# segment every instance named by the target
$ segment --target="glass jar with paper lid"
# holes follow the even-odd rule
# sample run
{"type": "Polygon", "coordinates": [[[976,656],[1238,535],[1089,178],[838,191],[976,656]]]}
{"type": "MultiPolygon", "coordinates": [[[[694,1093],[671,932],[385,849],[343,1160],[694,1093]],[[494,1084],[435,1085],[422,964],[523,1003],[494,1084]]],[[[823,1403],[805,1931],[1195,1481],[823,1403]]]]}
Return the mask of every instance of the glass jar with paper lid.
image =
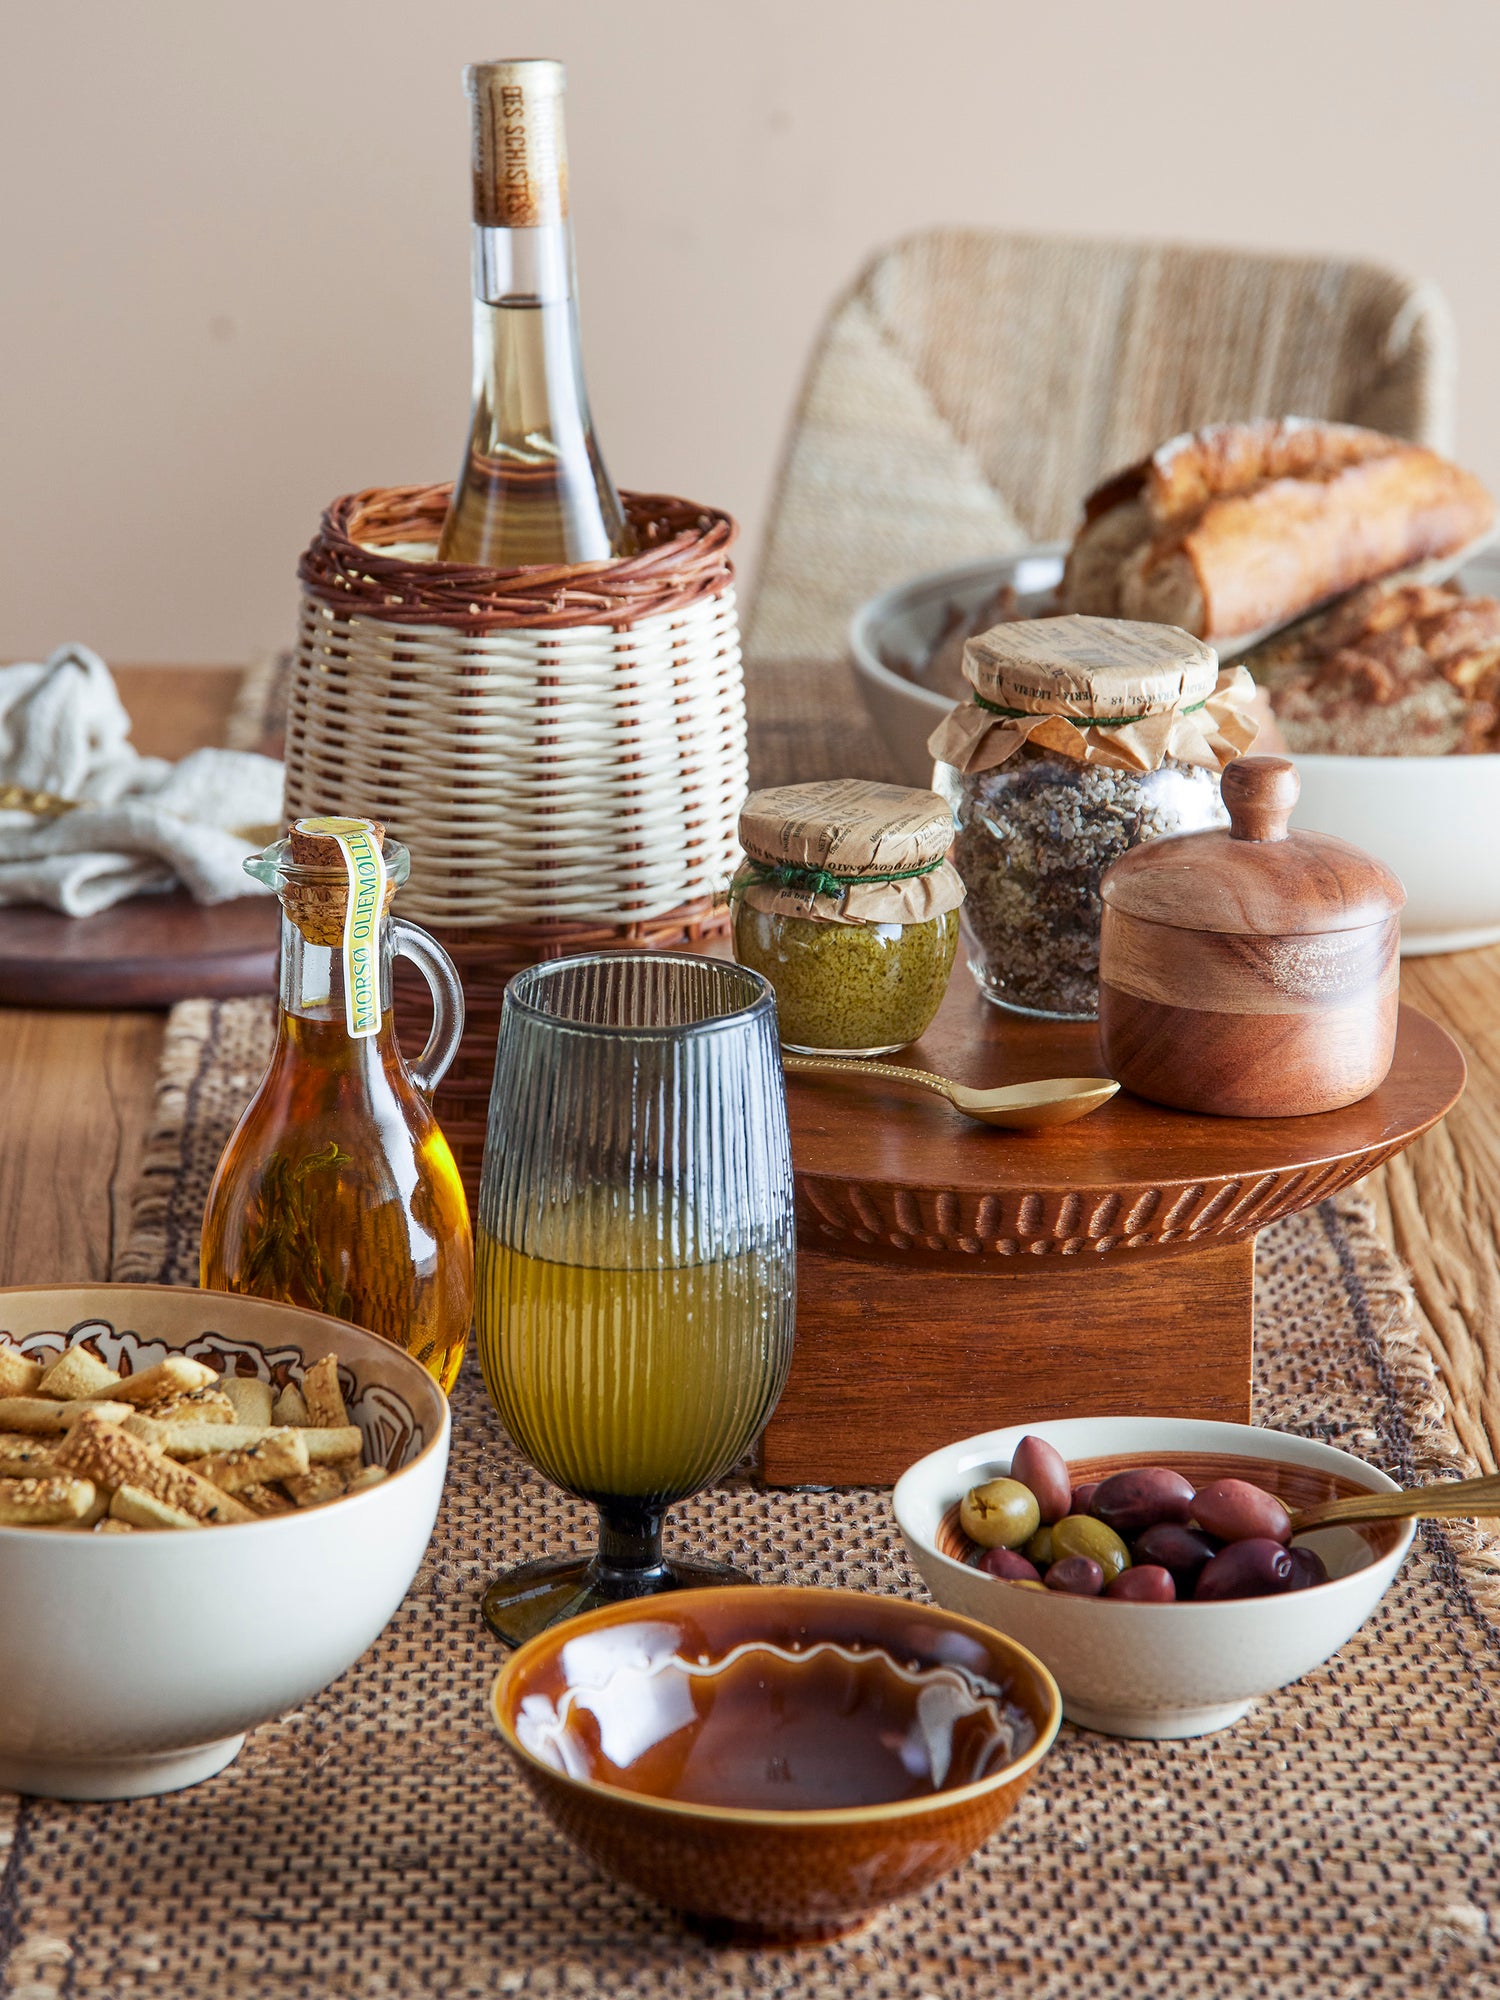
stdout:
{"type": "Polygon", "coordinates": [[[248,1293],[326,1312],[382,1335],[404,1349],[450,1390],[462,1359],[472,1312],[472,1242],[467,1203],[451,1150],[431,1111],[429,1097],[454,1057],[463,1029],[463,996],[456,969],[435,939],[389,911],[390,898],[409,873],[409,853],[372,821],[350,818],[309,818],[244,866],[278,893],[283,909],[277,1033],[268,1069],[219,1161],[205,1208],[200,1263],[203,1288],[248,1293]],[[392,961],[399,955],[416,963],[432,991],[434,1021],[426,1048],[409,1064],[397,1042],[391,990],[392,961]]]}
{"type": "Polygon", "coordinates": [[[775,990],[781,1042],[794,1052],[874,1057],[901,1049],[924,1033],[940,1006],[956,954],[964,886],[947,855],[955,831],[949,807],[934,792],[848,778],[774,788],[749,795],[739,817],[739,837],[746,857],[731,886],[735,958],[763,975],[775,990]]]}
{"type": "Polygon", "coordinates": [[[1087,1020],[1097,1015],[1102,874],[1118,856],[1141,842],[1226,825],[1219,775],[1255,741],[1254,682],[1241,666],[1221,667],[1212,648],[1178,628],[1110,619],[1068,616],[1003,624],[967,642],[962,670],[974,693],[951,711],[928,741],[936,762],[934,784],[957,820],[952,860],[968,891],[963,913],[970,967],[986,999],[1021,1014],[1087,1020]]]}

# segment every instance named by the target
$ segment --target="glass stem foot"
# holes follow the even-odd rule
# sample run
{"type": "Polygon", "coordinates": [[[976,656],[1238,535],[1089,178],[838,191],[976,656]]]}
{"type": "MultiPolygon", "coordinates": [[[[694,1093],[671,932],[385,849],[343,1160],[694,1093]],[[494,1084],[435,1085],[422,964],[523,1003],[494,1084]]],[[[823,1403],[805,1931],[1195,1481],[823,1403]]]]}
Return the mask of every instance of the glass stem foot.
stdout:
{"type": "Polygon", "coordinates": [[[482,1593],[480,1604],[485,1623],[505,1644],[517,1647],[551,1626],[601,1606],[668,1591],[730,1584],[749,1585],[756,1581],[728,1564],[663,1558],[635,1573],[635,1588],[628,1573],[607,1568],[598,1556],[534,1560],[502,1574],[482,1593]]]}

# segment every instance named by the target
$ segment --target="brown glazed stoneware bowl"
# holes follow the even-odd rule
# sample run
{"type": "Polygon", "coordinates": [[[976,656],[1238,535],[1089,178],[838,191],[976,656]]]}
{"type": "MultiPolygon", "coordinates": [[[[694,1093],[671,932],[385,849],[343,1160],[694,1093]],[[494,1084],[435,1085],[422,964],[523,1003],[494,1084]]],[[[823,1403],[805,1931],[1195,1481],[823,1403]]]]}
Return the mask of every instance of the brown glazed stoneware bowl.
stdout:
{"type": "Polygon", "coordinates": [[[521,1648],[497,1674],[490,1701],[499,1732],[544,1811],[608,1875],[709,1927],[784,1942],[817,1941],[854,1927],[886,1904],[916,1894],[966,1861],[1007,1818],[1053,1742],[1061,1719],[1061,1698],[1048,1669],[1012,1639],[937,1606],[832,1589],[736,1587],[688,1591],[607,1607],[547,1631],[521,1648]]]}

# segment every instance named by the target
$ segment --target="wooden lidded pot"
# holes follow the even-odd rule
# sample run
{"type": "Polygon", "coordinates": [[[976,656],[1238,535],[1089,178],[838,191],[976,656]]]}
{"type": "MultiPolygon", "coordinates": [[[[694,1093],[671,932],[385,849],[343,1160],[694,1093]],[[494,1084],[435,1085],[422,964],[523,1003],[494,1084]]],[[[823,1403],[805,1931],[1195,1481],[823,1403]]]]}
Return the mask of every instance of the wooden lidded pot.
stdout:
{"type": "Polygon", "coordinates": [[[1399,990],[1399,917],[1406,891],[1386,864],[1337,837],[1287,829],[1301,785],[1294,765],[1284,759],[1252,755],[1227,766],[1221,783],[1231,828],[1144,843],[1119,857],[1103,876],[1099,1020],[1104,1061],[1110,1073],[1138,1096],[1184,1110],[1244,1117],[1282,1117],[1327,1111],[1353,1103],[1381,1084],[1393,1058],[1399,990]]]}

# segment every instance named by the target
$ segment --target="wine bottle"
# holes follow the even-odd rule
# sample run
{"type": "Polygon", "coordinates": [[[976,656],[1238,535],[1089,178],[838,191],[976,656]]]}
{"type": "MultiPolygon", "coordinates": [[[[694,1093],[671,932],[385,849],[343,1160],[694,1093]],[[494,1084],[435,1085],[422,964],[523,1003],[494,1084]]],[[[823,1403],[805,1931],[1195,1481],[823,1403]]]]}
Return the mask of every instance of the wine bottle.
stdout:
{"type": "Polygon", "coordinates": [[[438,547],[439,559],[494,567],[598,561],[633,552],[634,537],[594,438],[581,359],[563,118],[564,66],[550,59],[472,64],[464,73],[473,116],[473,410],[466,454],[438,547]]]}

